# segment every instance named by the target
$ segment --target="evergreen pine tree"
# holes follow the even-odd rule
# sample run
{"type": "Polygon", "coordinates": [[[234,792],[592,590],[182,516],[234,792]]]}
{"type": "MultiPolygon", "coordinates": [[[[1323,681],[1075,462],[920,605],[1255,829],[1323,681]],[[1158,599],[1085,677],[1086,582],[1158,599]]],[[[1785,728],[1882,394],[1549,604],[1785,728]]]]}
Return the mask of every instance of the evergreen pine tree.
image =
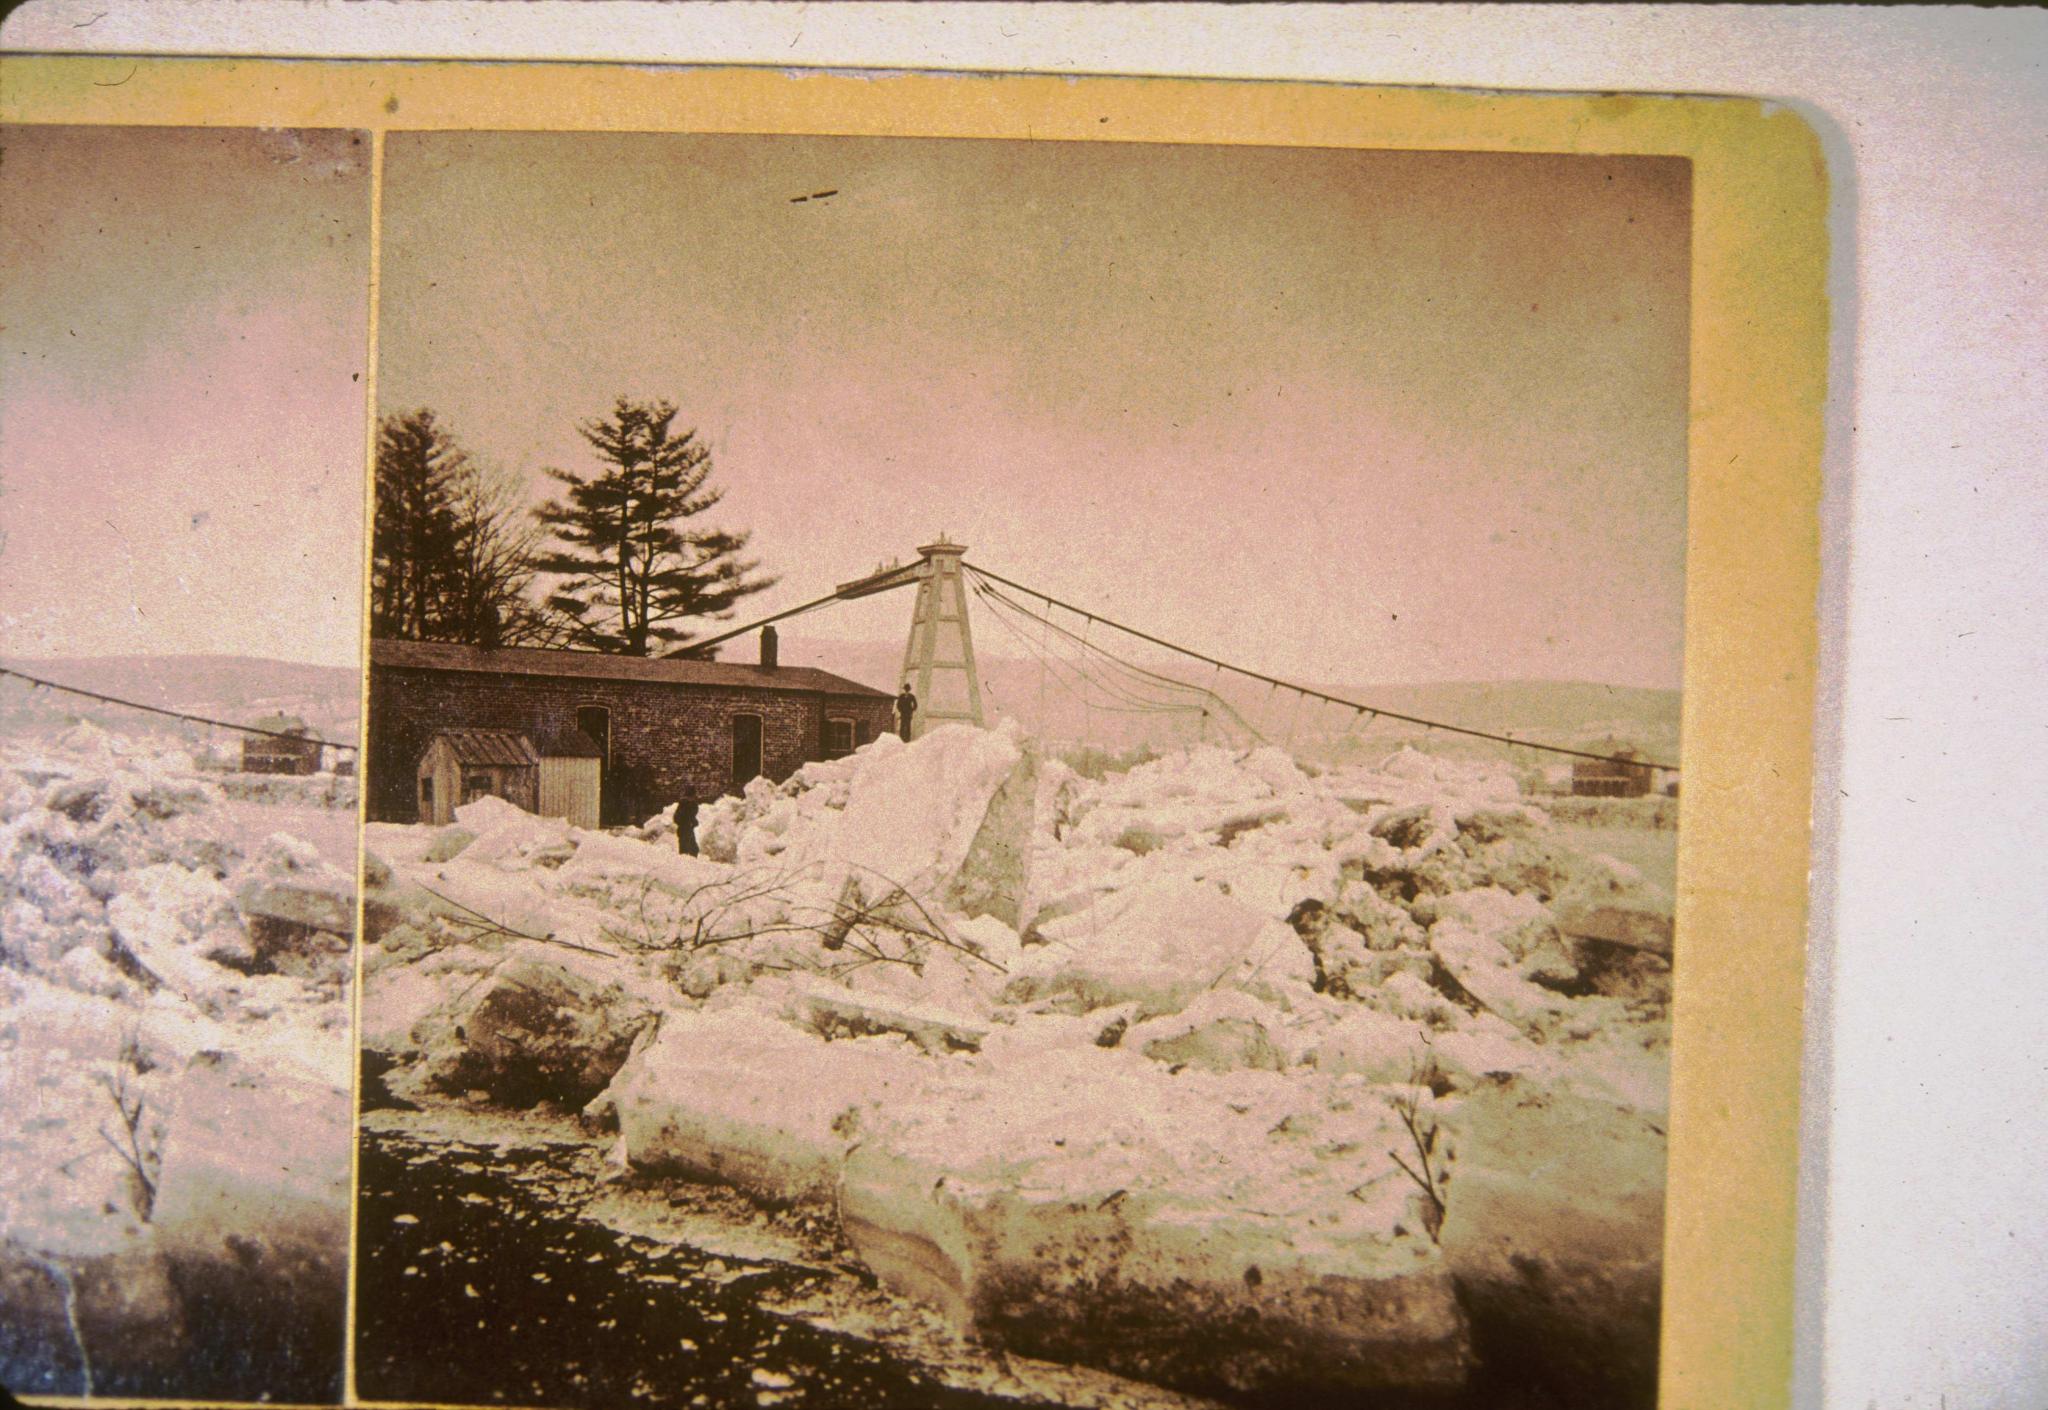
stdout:
{"type": "Polygon", "coordinates": [[[534,511],[559,547],[536,558],[539,570],[563,580],[547,603],[563,620],[572,643],[617,654],[651,655],[657,646],[686,645],[692,634],[684,624],[726,618],[739,600],[773,585],[774,579],[755,576],[759,563],[742,557],[750,535],[687,525],[720,502],[724,491],[708,486],[712,455],[691,430],[673,430],[677,407],[666,401],[639,403],[620,397],[610,416],[578,427],[603,467],[589,477],[550,467],[547,472],[567,493],[534,511]]]}
{"type": "Polygon", "coordinates": [[[373,637],[430,640],[442,620],[442,600],[448,586],[457,533],[453,496],[457,477],[465,470],[468,459],[436,422],[433,412],[424,408],[384,417],[380,423],[375,474],[374,520],[372,540],[371,627],[373,637]]]}

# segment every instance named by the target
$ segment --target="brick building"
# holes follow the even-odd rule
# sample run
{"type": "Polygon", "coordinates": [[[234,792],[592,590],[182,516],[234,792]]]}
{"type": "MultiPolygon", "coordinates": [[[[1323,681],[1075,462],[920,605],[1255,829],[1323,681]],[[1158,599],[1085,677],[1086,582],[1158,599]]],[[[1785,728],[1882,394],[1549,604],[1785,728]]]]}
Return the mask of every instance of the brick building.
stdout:
{"type": "Polygon", "coordinates": [[[601,761],[601,816],[606,825],[642,821],[689,791],[699,797],[736,790],[757,774],[780,782],[805,762],[845,754],[893,727],[892,696],[819,669],[775,665],[772,644],[765,642],[763,664],[615,656],[575,651],[375,640],[371,648],[368,752],[364,771],[369,815],[374,821],[417,821],[419,766],[435,735],[454,730],[502,731],[527,738],[541,755],[563,754],[559,741],[579,734],[592,742],[601,761]]]}

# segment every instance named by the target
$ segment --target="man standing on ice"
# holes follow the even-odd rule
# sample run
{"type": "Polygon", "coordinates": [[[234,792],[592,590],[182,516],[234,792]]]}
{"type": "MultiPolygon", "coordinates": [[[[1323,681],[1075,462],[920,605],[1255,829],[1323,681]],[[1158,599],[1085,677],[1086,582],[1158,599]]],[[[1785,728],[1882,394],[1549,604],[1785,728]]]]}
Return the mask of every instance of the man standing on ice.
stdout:
{"type": "Polygon", "coordinates": [[[908,683],[905,682],[895,702],[900,737],[907,743],[911,737],[912,719],[918,707],[918,702],[908,683]]]}
{"type": "Polygon", "coordinates": [[[696,833],[699,807],[694,788],[685,792],[673,808],[679,854],[693,856],[699,855],[696,833]]]}

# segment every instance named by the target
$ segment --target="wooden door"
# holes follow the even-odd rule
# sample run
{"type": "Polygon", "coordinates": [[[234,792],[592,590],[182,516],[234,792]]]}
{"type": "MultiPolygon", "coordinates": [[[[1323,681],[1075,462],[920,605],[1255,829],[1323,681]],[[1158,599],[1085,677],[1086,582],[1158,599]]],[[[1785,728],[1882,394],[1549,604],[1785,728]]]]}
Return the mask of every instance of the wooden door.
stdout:
{"type": "Polygon", "coordinates": [[[541,816],[565,818],[572,826],[594,829],[600,826],[600,761],[595,758],[543,758],[539,766],[539,812],[541,816]]]}

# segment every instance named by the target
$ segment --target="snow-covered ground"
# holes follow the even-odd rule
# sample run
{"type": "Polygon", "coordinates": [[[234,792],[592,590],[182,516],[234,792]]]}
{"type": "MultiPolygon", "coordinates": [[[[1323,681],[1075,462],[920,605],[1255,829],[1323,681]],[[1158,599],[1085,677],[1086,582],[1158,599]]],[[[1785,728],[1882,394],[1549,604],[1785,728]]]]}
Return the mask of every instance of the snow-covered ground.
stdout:
{"type": "Polygon", "coordinates": [[[0,1111],[0,1379],[18,1392],[329,1398],[336,1394],[348,1205],[351,939],[354,915],[353,780],[299,779],[284,804],[264,803],[265,789],[203,769],[177,738],[83,724],[0,736],[0,1111]]]}
{"type": "Polygon", "coordinates": [[[681,856],[660,818],[634,833],[584,832],[484,799],[447,828],[371,826],[363,1030],[382,1103],[577,1111],[615,1133],[615,1158],[636,1176],[725,1184],[771,1207],[819,1208],[882,1283],[992,1346],[1207,1393],[1469,1394],[1514,1385],[1582,1404],[1650,1404],[1654,1391],[1669,1026],[1670,892],[1633,865],[1580,847],[1497,766],[1401,753],[1312,776],[1278,750],[1193,749],[1093,782],[1042,758],[1016,731],[947,727],[906,746],[893,737],[704,810],[701,857],[681,856]]]}
{"type": "Polygon", "coordinates": [[[353,876],[358,862],[358,819],[352,779],[334,781],[351,786],[338,792],[336,802],[307,804],[227,797],[222,804],[222,816],[229,832],[244,854],[254,854],[271,834],[282,833],[311,844],[320,860],[353,876]]]}

